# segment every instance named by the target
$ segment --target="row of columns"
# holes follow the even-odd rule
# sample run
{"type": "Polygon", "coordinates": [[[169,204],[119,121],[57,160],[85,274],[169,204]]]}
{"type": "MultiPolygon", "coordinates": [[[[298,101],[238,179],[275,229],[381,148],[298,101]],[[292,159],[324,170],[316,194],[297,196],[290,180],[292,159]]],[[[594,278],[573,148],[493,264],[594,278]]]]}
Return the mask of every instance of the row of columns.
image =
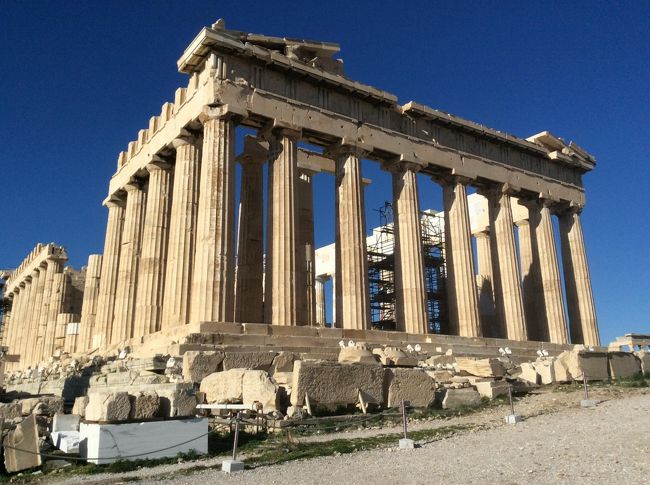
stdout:
{"type": "MultiPolygon", "coordinates": [[[[178,325],[201,321],[266,323],[291,326],[324,322],[323,282],[314,277],[313,207],[312,174],[297,168],[299,131],[284,127],[266,131],[268,150],[257,139],[247,138],[244,153],[238,160],[243,166],[237,242],[235,231],[235,129],[238,117],[222,108],[211,108],[203,118],[203,134],[185,133],[173,142],[176,163],[155,157],[147,167],[148,181],[134,179],[124,187],[125,194],[106,201],[109,213],[101,273],[88,309],[94,328],[79,340],[89,347],[107,346],[178,325]],[[263,196],[263,163],[268,160],[266,254],[264,259],[263,196]]],[[[498,328],[489,330],[481,320],[484,290],[477,291],[467,200],[467,181],[457,177],[442,179],[444,194],[449,305],[452,330],[462,336],[478,336],[495,331],[510,339],[524,340],[532,336],[526,324],[526,312],[516,248],[510,195],[506,190],[488,190],[490,226],[488,234],[477,236],[479,272],[494,295],[498,328]]],[[[361,169],[362,149],[340,143],[329,152],[335,162],[336,188],[336,319],[338,326],[351,329],[370,329],[370,313],[364,202],[361,169]]],[[[396,243],[397,329],[411,333],[428,333],[427,307],[416,173],[420,166],[403,160],[384,164],[392,174],[396,243]]],[[[521,254],[528,262],[525,277],[538,265],[549,340],[567,342],[559,274],[549,207],[532,205],[529,223],[530,237],[520,225],[521,254]]],[[[575,212],[570,225],[561,225],[572,337],[597,344],[593,303],[578,216],[575,212]],[[581,329],[574,332],[574,320],[581,329]]]]}
{"type": "Polygon", "coordinates": [[[9,349],[9,353],[19,355],[19,362],[15,364],[7,364],[11,367],[25,368],[36,365],[52,356],[56,350],[64,348],[65,332],[62,337],[57,334],[57,318],[65,309],[67,290],[69,283],[69,275],[63,272],[64,259],[53,257],[46,259],[7,296],[11,301],[11,309],[5,316],[3,342],[9,349]]]}

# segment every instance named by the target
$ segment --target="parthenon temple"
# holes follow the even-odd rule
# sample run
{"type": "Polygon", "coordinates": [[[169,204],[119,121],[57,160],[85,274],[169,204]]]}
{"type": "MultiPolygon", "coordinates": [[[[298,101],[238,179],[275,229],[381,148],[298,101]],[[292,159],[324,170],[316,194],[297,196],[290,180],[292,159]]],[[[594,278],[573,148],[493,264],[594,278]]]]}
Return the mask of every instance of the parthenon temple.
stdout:
{"type": "Polygon", "coordinates": [[[599,345],[599,336],[580,216],[586,200],[582,177],[596,166],[594,157],[574,143],[568,143],[546,131],[522,139],[411,101],[400,106],[395,95],[345,77],[337,44],[267,36],[228,30],[221,21],[202,29],[177,62],[188,81],[120,154],[103,203],[107,216],[103,253],[90,255],[83,273],[65,267],[66,250],[55,244],[39,244],[20,265],[6,277],[3,343],[18,358],[10,367],[35,367],[57,353],[110,353],[127,347],[135,350],[157,340],[182,343],[182,337],[219,324],[247,324],[249,329],[266,325],[275,335],[341,335],[369,341],[380,331],[401,335],[404,341],[423,342],[435,331],[459,337],[599,345]],[[394,240],[394,328],[378,331],[372,319],[365,189],[361,160],[376,162],[392,181],[391,205],[394,240]],[[432,328],[429,316],[419,192],[431,190],[436,184],[442,188],[441,228],[444,263],[446,321],[441,328],[432,328]],[[314,187],[323,173],[335,175],[333,242],[327,270],[318,267],[314,239],[314,187]],[[324,315],[324,278],[334,277],[332,325],[324,315]],[[490,314],[480,302],[487,297],[493,306],[490,314]],[[241,164],[241,177],[236,177],[236,165],[241,164]]]}

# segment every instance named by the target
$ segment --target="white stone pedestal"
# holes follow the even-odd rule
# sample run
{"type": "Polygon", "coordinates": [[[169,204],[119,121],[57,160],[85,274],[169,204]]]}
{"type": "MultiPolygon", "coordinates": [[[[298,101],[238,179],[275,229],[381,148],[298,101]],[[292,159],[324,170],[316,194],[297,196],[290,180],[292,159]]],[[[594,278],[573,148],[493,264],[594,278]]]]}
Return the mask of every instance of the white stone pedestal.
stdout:
{"type": "Polygon", "coordinates": [[[521,415],[515,414],[510,414],[505,416],[505,422],[508,424],[515,424],[523,421],[523,417],[521,415]]]}
{"type": "Polygon", "coordinates": [[[580,404],[582,408],[591,408],[595,407],[598,403],[598,401],[591,399],[584,399],[582,400],[581,400],[580,404]]]}
{"type": "Polygon", "coordinates": [[[399,448],[402,449],[413,449],[415,448],[415,444],[413,440],[411,439],[403,438],[399,440],[399,448]]]}
{"type": "Polygon", "coordinates": [[[244,463],[238,460],[229,459],[222,461],[222,471],[229,474],[236,473],[244,471],[245,467],[244,463]]]}

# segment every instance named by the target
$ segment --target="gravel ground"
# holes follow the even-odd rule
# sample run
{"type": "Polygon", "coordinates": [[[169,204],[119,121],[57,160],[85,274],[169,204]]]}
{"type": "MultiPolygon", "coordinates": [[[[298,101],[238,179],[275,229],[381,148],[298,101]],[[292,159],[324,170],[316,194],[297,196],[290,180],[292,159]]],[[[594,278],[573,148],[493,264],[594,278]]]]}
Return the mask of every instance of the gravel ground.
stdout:
{"type": "MultiPolygon", "coordinates": [[[[390,448],[261,467],[228,477],[218,470],[207,470],[185,475],[171,476],[184,466],[209,465],[219,463],[221,458],[180,465],[168,465],[140,470],[128,474],[67,477],[65,483],[118,483],[122,480],[138,479],[143,483],[198,483],[256,484],[387,483],[414,484],[418,483],[507,484],[538,482],[567,483],[647,483],[650,471],[650,393],[647,389],[623,391],[614,387],[595,390],[591,396],[603,400],[595,409],[582,409],[577,406],[581,396],[580,392],[545,392],[526,396],[517,403],[517,411],[528,418],[515,426],[503,425],[503,417],[507,412],[506,407],[491,408],[466,417],[413,423],[411,429],[430,428],[460,424],[481,424],[485,429],[466,432],[407,451],[390,448]]],[[[384,428],[360,430],[312,437],[301,440],[318,441],[337,438],[356,438],[396,431],[384,428]]]]}

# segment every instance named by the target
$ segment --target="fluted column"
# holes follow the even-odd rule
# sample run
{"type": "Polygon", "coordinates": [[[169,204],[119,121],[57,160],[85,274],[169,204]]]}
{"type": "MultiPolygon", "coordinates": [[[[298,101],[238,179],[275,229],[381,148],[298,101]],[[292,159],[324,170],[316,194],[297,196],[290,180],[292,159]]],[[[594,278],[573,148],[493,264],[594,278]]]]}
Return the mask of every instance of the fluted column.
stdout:
{"type": "Polygon", "coordinates": [[[119,263],[124,216],[124,201],[114,198],[105,203],[108,209],[108,220],[105,238],[102,266],[95,324],[90,345],[93,349],[106,345],[109,341],[112,331],[112,323],[114,314],[115,300],[119,267],[119,263]]]}
{"type": "Polygon", "coordinates": [[[336,321],[338,327],[348,329],[370,329],[370,312],[366,238],[364,188],[362,182],[362,151],[352,146],[342,146],[336,156],[336,273],[337,277],[336,294],[336,321]]]}
{"type": "Polygon", "coordinates": [[[537,222],[529,219],[514,220],[518,233],[522,286],[522,294],[528,339],[536,341],[547,341],[546,322],[543,305],[543,292],[541,287],[540,268],[536,229],[537,222]]]}
{"type": "Polygon", "coordinates": [[[264,253],[263,242],[263,213],[264,209],[263,194],[263,164],[269,157],[268,151],[256,138],[246,137],[244,152],[239,160],[242,166],[240,198],[239,227],[236,284],[236,311],[235,322],[262,323],[264,319],[263,304],[264,253]]]}
{"type": "Polygon", "coordinates": [[[63,351],[71,353],[75,351],[76,348],[77,334],[68,335],[68,324],[75,322],[79,322],[79,315],[72,313],[61,313],[57,314],[54,344],[54,352],[59,351],[63,351]]]}
{"type": "Polygon", "coordinates": [[[53,278],[49,309],[48,310],[48,320],[45,337],[43,354],[43,358],[46,360],[54,354],[57,328],[57,320],[58,314],[64,310],[63,305],[65,299],[69,276],[65,273],[61,272],[61,269],[55,271],[53,278]]]}
{"type": "Polygon", "coordinates": [[[38,334],[35,348],[34,361],[39,362],[49,357],[44,354],[45,341],[47,330],[47,326],[49,315],[49,308],[51,301],[51,295],[54,276],[55,272],[60,272],[62,268],[62,264],[57,264],[56,260],[48,259],[46,263],[47,265],[45,283],[41,304],[41,311],[39,317],[39,321],[38,334]]]}
{"type": "Polygon", "coordinates": [[[321,327],[325,326],[327,321],[326,312],[325,280],[321,277],[317,277],[315,280],[315,291],[316,313],[316,325],[321,327]]]}
{"type": "Polygon", "coordinates": [[[93,254],[89,255],[85,281],[80,326],[80,332],[77,349],[79,351],[86,351],[91,349],[92,341],[92,336],[95,332],[94,327],[95,327],[97,307],[99,292],[102,263],[102,254],[93,254]]]}
{"type": "Polygon", "coordinates": [[[123,342],[134,336],[133,329],[137,289],[139,260],[141,253],[143,221],[145,206],[145,194],[140,181],[132,181],[125,186],[127,197],[118,267],[118,273],[114,313],[110,343],[115,344],[123,342]]]}
{"type": "Polygon", "coordinates": [[[36,306],[37,295],[39,284],[40,269],[36,269],[30,274],[31,282],[29,294],[28,305],[26,309],[20,348],[20,367],[25,370],[30,364],[29,360],[31,351],[35,338],[35,331],[37,327],[35,324],[35,314],[38,319],[38,312],[36,306]]]}
{"type": "MultiPolygon", "coordinates": [[[[21,326],[21,310],[24,305],[25,296],[24,283],[20,283],[14,295],[14,298],[12,304],[12,311],[11,326],[9,327],[9,331],[7,335],[6,344],[9,347],[8,354],[14,354],[18,353],[16,346],[16,342],[21,326]]],[[[13,363],[7,363],[7,367],[10,368],[14,367],[13,363]]]]}
{"type": "Polygon", "coordinates": [[[161,330],[161,317],[167,256],[170,214],[172,199],[171,189],[172,175],[171,165],[163,162],[155,162],[147,165],[147,169],[150,175],[149,180],[145,213],[141,255],[138,267],[138,276],[136,306],[134,326],[134,336],[138,337],[161,330]]]}
{"type": "Polygon", "coordinates": [[[447,274],[447,289],[449,306],[450,328],[462,336],[475,337],[482,335],[480,324],[478,308],[478,300],[476,284],[466,188],[465,184],[455,176],[443,181],[443,193],[445,216],[445,239],[447,274]]]}
{"type": "Polygon", "coordinates": [[[1,345],[7,347],[10,328],[12,310],[16,295],[13,293],[8,293],[3,297],[7,300],[11,300],[10,308],[5,307],[4,312],[1,319],[2,327],[2,336],[1,345]]]}
{"type": "Polygon", "coordinates": [[[235,122],[227,112],[218,112],[204,122],[204,128],[197,224],[196,251],[194,262],[191,298],[191,322],[207,321],[225,322],[234,320],[235,249],[235,122]]]}
{"type": "Polygon", "coordinates": [[[564,344],[568,342],[566,321],[558,261],[550,208],[546,202],[530,204],[531,220],[538,222],[535,229],[541,281],[542,299],[544,309],[543,313],[546,317],[546,332],[551,343],[564,344]]]}
{"type": "Polygon", "coordinates": [[[502,330],[508,339],[523,341],[527,339],[520,274],[517,262],[517,254],[515,245],[513,219],[511,209],[510,197],[502,188],[490,190],[488,195],[492,257],[496,302],[502,330]]]}
{"type": "Polygon", "coordinates": [[[580,219],[579,210],[571,209],[559,217],[560,225],[560,234],[562,250],[564,275],[568,307],[571,342],[575,344],[580,343],[591,346],[600,344],[595,308],[588,265],[580,219]]]}
{"type": "Polygon", "coordinates": [[[267,197],[268,204],[265,288],[265,322],[276,325],[294,326],[298,324],[297,317],[297,309],[299,302],[296,279],[297,265],[297,203],[296,199],[297,171],[297,143],[300,133],[286,129],[279,131],[271,143],[271,154],[269,162],[269,187],[267,197]]]}
{"type": "Polygon", "coordinates": [[[311,326],[315,324],[315,277],[314,270],[315,258],[314,235],[313,172],[302,169],[299,170],[297,194],[297,211],[298,241],[297,245],[298,259],[297,285],[301,296],[298,300],[299,306],[297,319],[299,324],[311,326]]]}
{"type": "Polygon", "coordinates": [[[176,148],[176,159],[174,171],[173,189],[164,293],[162,324],[163,329],[188,323],[190,315],[190,293],[192,281],[195,246],[200,172],[200,145],[201,141],[191,136],[175,139],[173,144],[176,148]]]}
{"type": "Polygon", "coordinates": [[[395,232],[395,271],[396,309],[397,330],[413,333],[422,334],[427,333],[426,291],[424,280],[423,254],[420,223],[420,216],[416,173],[418,169],[417,165],[410,163],[402,162],[391,165],[393,184],[393,208],[395,232]]]}

